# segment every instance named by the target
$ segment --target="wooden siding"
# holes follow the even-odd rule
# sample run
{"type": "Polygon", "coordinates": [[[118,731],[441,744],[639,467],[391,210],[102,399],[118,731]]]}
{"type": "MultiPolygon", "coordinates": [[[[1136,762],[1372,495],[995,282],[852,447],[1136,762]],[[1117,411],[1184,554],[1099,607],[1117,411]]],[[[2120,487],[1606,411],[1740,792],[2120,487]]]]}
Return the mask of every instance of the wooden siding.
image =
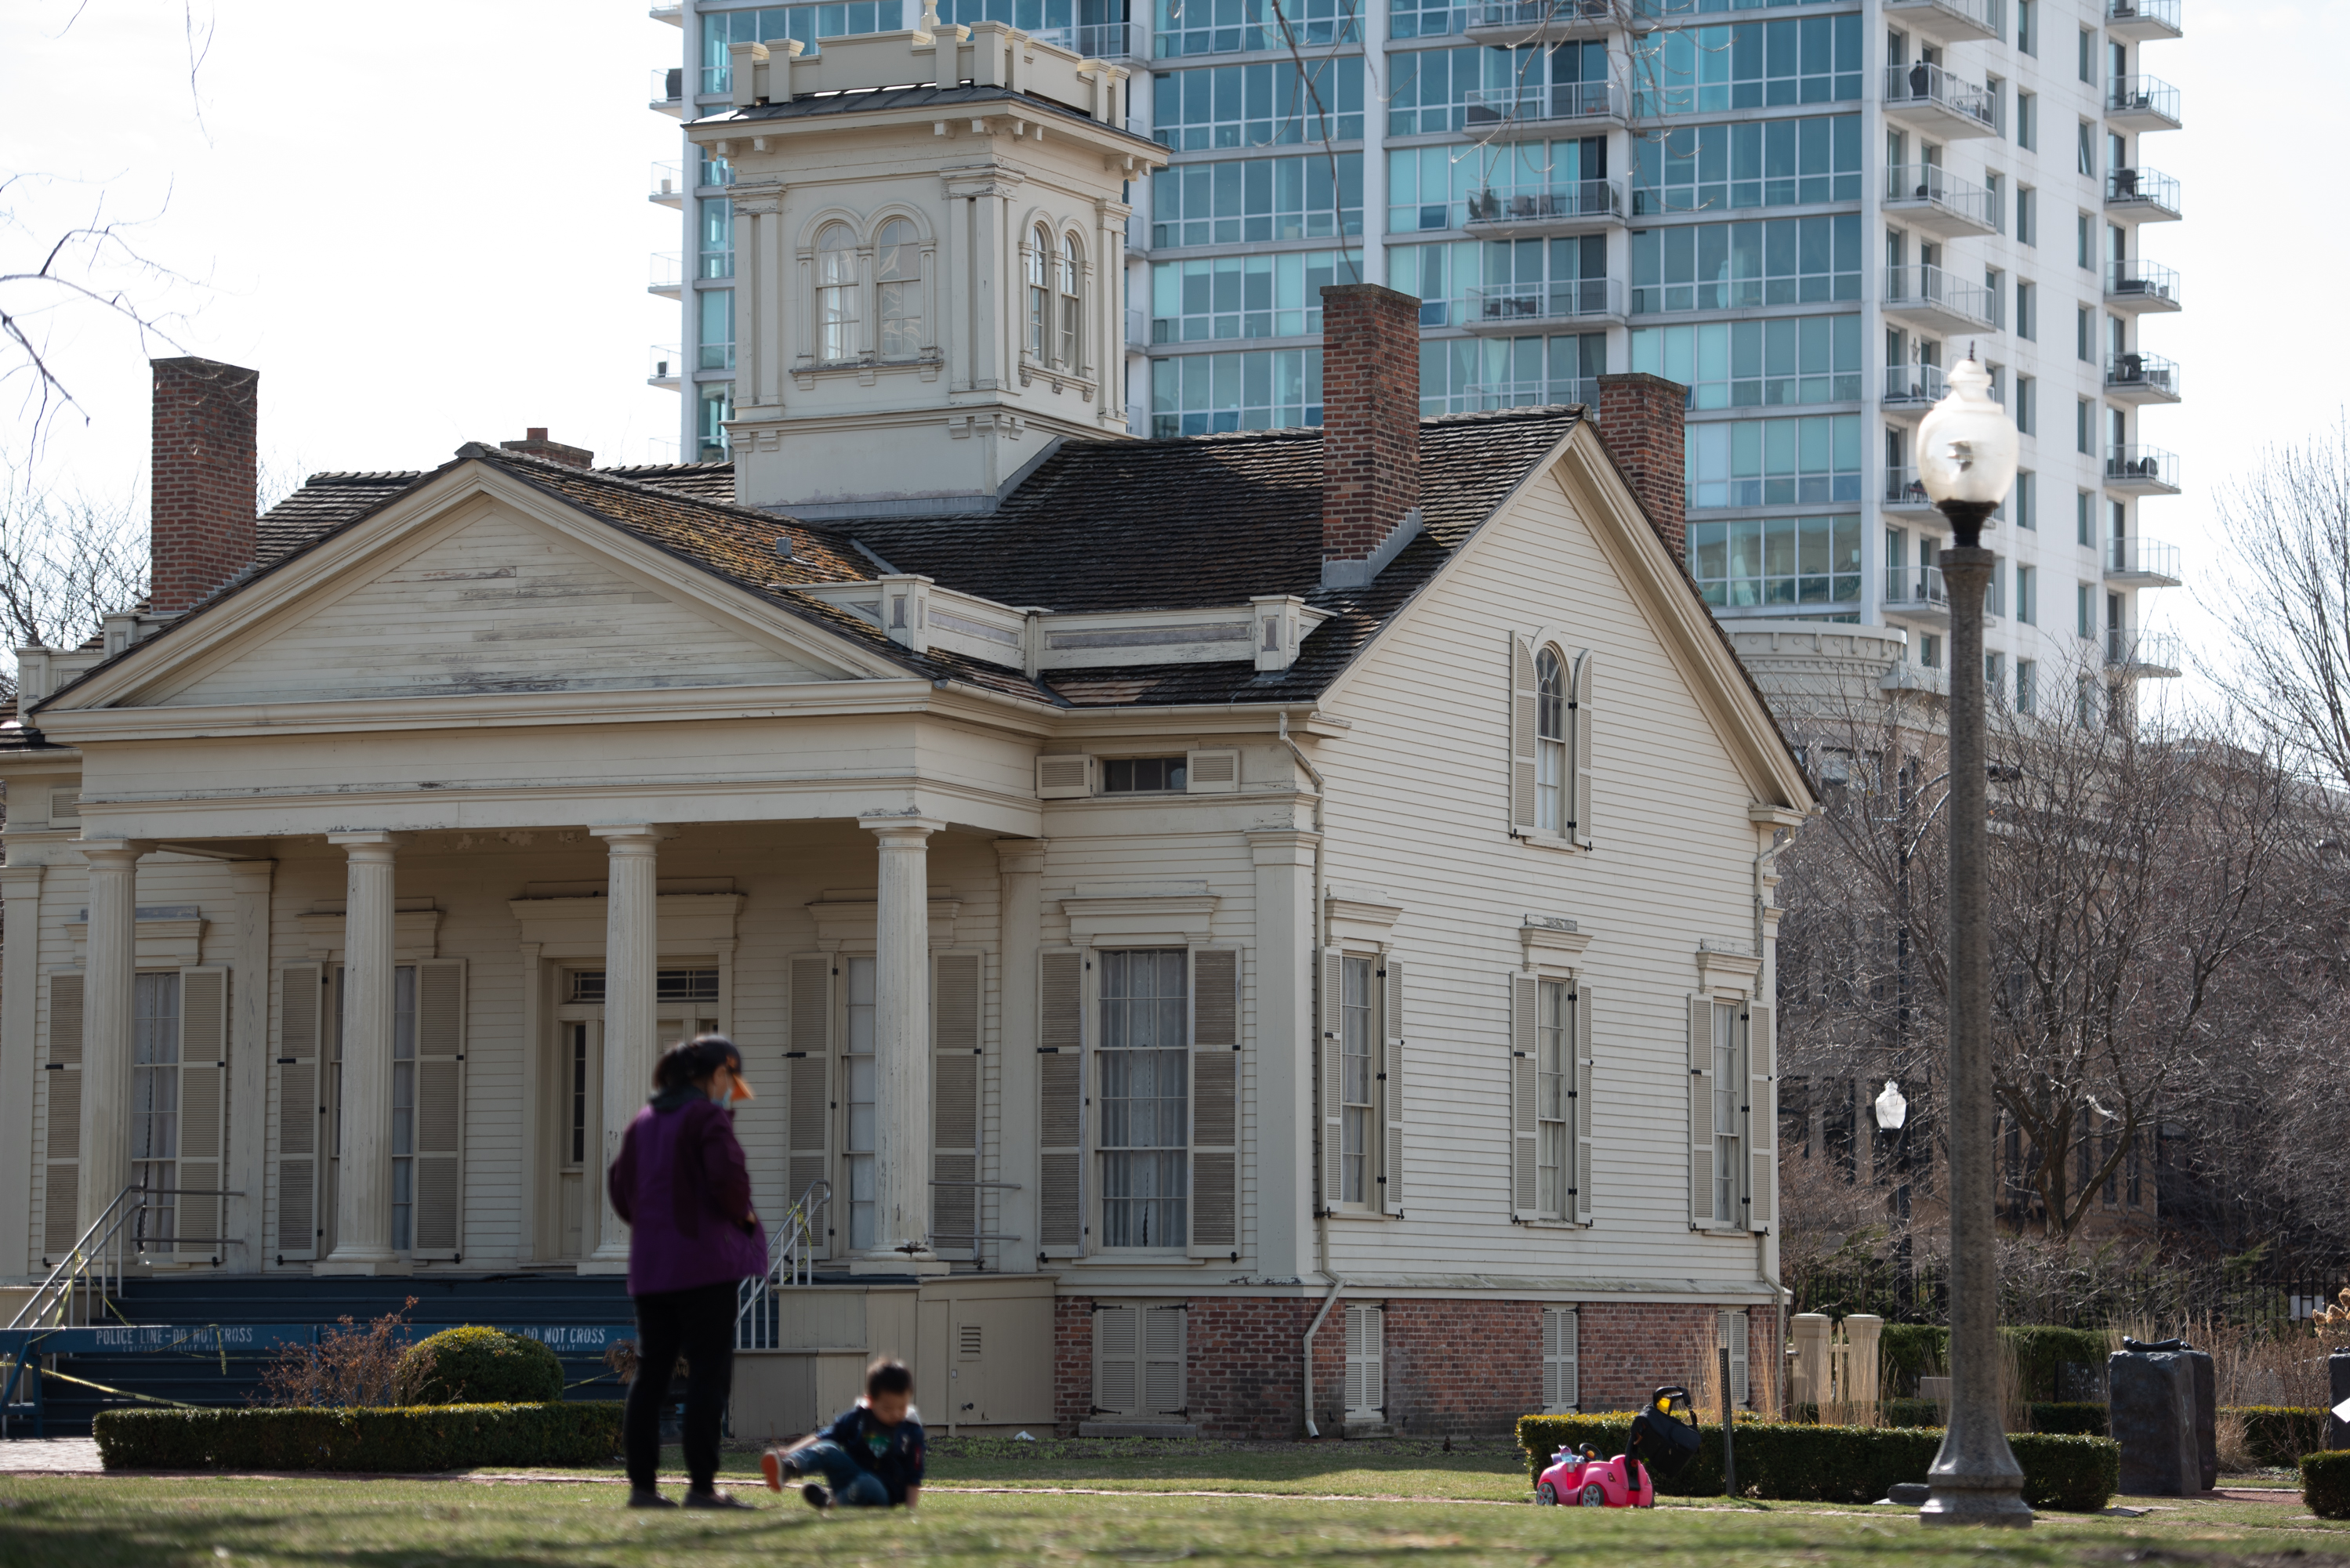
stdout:
{"type": "Polygon", "coordinates": [[[617,570],[540,527],[493,508],[439,534],[420,548],[155,701],[161,707],[337,698],[708,686],[828,678],[827,673],[617,570]]]}

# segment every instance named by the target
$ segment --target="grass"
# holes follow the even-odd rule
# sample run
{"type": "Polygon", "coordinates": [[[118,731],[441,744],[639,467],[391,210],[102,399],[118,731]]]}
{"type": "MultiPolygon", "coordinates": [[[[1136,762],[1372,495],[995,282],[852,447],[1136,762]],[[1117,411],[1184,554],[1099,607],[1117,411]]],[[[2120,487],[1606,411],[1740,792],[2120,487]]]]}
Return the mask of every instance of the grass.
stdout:
{"type": "Polygon", "coordinates": [[[127,1478],[0,1479],[0,1566],[183,1568],[228,1563],[400,1568],[650,1563],[767,1564],[784,1557],[847,1566],[1189,1562],[1202,1564],[1396,1564],[1408,1555],[1435,1568],[1478,1568],[1633,1557],[1657,1568],[1878,1568],[1890,1551],[1920,1568],[2097,1568],[2158,1558],[2182,1568],[2269,1568],[2290,1554],[2308,1568],[2327,1568],[2321,1554],[2350,1553],[2350,1528],[2291,1521],[2292,1510],[2272,1505],[2197,1504],[2136,1521],[2051,1519],[2028,1534],[1929,1532],[1906,1518],[1795,1506],[1680,1506],[1644,1514],[1432,1502],[934,1492],[917,1514],[818,1516],[794,1503],[732,1516],[626,1511],[617,1484],[127,1478]]]}
{"type": "MultiPolygon", "coordinates": [[[[1895,1511],[1790,1504],[1670,1501],[1652,1514],[1531,1507],[1513,1450],[1504,1444],[1391,1442],[1254,1445],[962,1439],[939,1442],[925,1504],[916,1514],[815,1514],[793,1499],[747,1488],[759,1511],[731,1516],[627,1511],[616,1479],[542,1481],[0,1476],[0,1568],[211,1568],[221,1562],[369,1568],[770,1563],[780,1557],[839,1565],[1144,1563],[1398,1565],[1408,1554],[1435,1568],[1534,1565],[1638,1557],[1646,1568],[1880,1568],[1889,1552],[1921,1568],[2111,1568],[2153,1561],[2188,1568],[2350,1568],[2350,1525],[2309,1520],[2299,1505],[2141,1499],[2157,1510],[2138,1518],[2045,1516],[2032,1532],[1929,1532],[1895,1511]]],[[[730,1474],[755,1465],[755,1449],[729,1452],[730,1474]]]]}

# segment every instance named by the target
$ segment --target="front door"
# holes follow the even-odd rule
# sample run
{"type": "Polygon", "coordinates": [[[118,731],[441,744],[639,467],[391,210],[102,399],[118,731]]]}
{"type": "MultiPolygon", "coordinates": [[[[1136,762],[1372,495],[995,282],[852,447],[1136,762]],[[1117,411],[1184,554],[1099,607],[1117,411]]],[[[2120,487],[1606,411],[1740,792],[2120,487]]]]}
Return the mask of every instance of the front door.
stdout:
{"type": "Polygon", "coordinates": [[[599,1007],[565,1006],[558,1013],[546,1081],[558,1085],[548,1189],[553,1196],[550,1261],[576,1261],[592,1250],[597,1158],[601,1140],[602,1025],[599,1007]]]}

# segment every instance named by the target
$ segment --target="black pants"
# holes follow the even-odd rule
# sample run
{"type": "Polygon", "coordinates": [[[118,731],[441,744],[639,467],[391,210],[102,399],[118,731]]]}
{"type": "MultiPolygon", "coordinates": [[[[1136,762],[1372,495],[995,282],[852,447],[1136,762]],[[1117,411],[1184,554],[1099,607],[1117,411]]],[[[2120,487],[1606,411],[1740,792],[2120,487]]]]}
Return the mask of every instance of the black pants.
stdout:
{"type": "Polygon", "coordinates": [[[721,1421],[730,1391],[738,1283],[730,1280],[688,1290],[634,1296],[638,1333],[639,1371],[625,1398],[623,1438],[628,1475],[634,1488],[651,1489],[657,1480],[661,1414],[670,1401],[671,1372],[681,1350],[690,1367],[681,1432],[685,1460],[693,1490],[710,1489],[718,1468],[721,1421]]]}

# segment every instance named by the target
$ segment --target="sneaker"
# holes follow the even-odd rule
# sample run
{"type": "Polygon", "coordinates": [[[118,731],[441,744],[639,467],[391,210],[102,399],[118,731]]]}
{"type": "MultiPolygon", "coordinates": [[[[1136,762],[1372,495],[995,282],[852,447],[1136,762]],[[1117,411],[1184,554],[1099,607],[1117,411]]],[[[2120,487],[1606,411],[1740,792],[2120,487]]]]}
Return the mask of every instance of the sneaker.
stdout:
{"type": "Polygon", "coordinates": [[[689,1490],[682,1502],[683,1507],[691,1509],[709,1509],[730,1510],[748,1509],[750,1505],[723,1491],[714,1489],[708,1490],[689,1490]]]}
{"type": "Polygon", "coordinates": [[[768,1490],[781,1492],[786,1480],[797,1477],[801,1472],[788,1451],[779,1449],[770,1449],[762,1453],[761,1467],[768,1490]]]}
{"type": "Polygon", "coordinates": [[[660,1509],[673,1509],[679,1506],[676,1502],[662,1496],[657,1490],[650,1488],[632,1488],[626,1506],[632,1508],[660,1509]]]}
{"type": "Polygon", "coordinates": [[[801,1489],[802,1496],[808,1505],[821,1512],[829,1510],[832,1498],[825,1487],[811,1481],[801,1489]]]}

